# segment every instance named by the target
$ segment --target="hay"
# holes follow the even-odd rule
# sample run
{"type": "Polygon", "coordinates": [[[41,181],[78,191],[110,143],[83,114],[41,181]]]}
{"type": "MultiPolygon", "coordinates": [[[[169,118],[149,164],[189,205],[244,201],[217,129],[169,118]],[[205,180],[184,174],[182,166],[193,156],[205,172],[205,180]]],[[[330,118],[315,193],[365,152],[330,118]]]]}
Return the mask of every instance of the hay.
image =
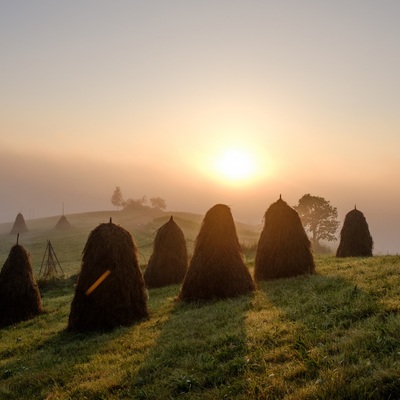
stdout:
{"type": "Polygon", "coordinates": [[[115,225],[110,219],[110,223],[100,225],[90,233],[83,252],[81,269],[70,311],[68,326],[69,331],[79,331],[108,330],[118,326],[127,326],[148,316],[147,304],[147,297],[142,274],[138,263],[136,246],[129,232],[123,228],[115,225]],[[108,270],[112,273],[91,293],[86,296],[85,292],[108,270]]]}
{"type": "Polygon", "coordinates": [[[262,280],[268,280],[305,274],[313,274],[315,271],[315,267],[310,241],[305,232],[300,219],[298,213],[280,198],[279,200],[272,204],[265,213],[264,222],[264,227],[258,243],[255,261],[255,278],[257,281],[262,280]]]}
{"type": "Polygon", "coordinates": [[[152,288],[161,287],[174,284],[178,284],[182,282],[188,267],[188,257],[186,243],[184,235],[181,229],[175,222],[171,216],[170,220],[158,229],[154,242],[153,252],[144,273],[144,279],[147,287],[152,288]]]}
{"type": "Polygon", "coordinates": [[[23,246],[17,244],[12,247],[8,257],[0,273],[0,328],[29,319],[43,312],[40,292],[33,276],[32,269],[28,253],[23,246]]]}
{"type": "Polygon", "coordinates": [[[187,301],[198,300],[221,299],[234,297],[248,293],[255,289],[254,283],[248,270],[244,263],[232,215],[229,207],[222,204],[217,204],[206,213],[199,233],[196,239],[194,253],[180,291],[179,299],[187,301]]]}
{"type": "Polygon", "coordinates": [[[340,243],[336,253],[336,257],[365,257],[372,256],[373,242],[366,219],[363,213],[355,208],[355,209],[347,213],[343,225],[340,235],[340,243]]]}
{"type": "Polygon", "coordinates": [[[55,226],[55,229],[60,230],[67,230],[71,228],[72,227],[70,223],[64,215],[62,216],[61,216],[59,220],[55,226]]]}
{"type": "Polygon", "coordinates": [[[26,232],[28,231],[28,228],[25,222],[25,220],[22,214],[23,213],[18,213],[15,221],[11,231],[10,230],[10,234],[16,234],[26,232]]]}

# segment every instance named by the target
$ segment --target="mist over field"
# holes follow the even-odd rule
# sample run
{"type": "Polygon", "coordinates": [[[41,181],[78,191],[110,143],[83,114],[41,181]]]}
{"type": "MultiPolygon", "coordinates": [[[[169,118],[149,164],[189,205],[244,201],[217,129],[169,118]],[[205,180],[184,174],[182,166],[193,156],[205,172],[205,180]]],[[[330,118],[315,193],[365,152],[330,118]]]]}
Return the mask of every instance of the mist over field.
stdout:
{"type": "Polygon", "coordinates": [[[167,209],[204,214],[215,203],[229,204],[236,220],[259,225],[269,205],[281,196],[292,207],[306,193],[325,198],[337,209],[340,223],[355,204],[366,216],[375,243],[374,254],[400,253],[400,189],[399,184],[400,110],[400,48],[399,3],[391,2],[377,6],[374,1],[334,2],[209,1],[200,2],[156,1],[152,3],[92,1],[76,4],[64,2],[8,2],[0,5],[0,43],[2,50],[2,65],[0,103],[0,223],[12,223],[17,213],[22,212],[27,220],[56,215],[73,213],[113,209],[110,199],[116,186],[120,186],[125,198],[162,197],[167,201],[167,209]]]}
{"type": "MultiPolygon", "coordinates": [[[[47,159],[29,153],[15,154],[2,154],[0,163],[4,163],[8,167],[0,169],[0,179],[2,183],[3,196],[0,212],[0,223],[14,222],[17,213],[22,212],[28,223],[30,219],[61,215],[63,211],[67,214],[95,211],[117,210],[111,203],[111,197],[116,186],[120,186],[125,199],[160,196],[166,200],[168,211],[184,211],[203,214],[213,205],[217,203],[227,204],[231,207],[234,218],[238,221],[258,225],[262,224],[265,211],[280,195],[292,206],[296,205],[302,195],[309,192],[313,195],[325,197],[333,206],[338,208],[339,228],[337,232],[338,237],[346,213],[356,206],[365,214],[373,238],[375,254],[400,254],[400,212],[397,206],[400,200],[392,195],[389,189],[370,194],[368,184],[364,187],[340,187],[336,191],[327,184],[313,184],[309,182],[294,185],[290,182],[272,182],[268,185],[237,191],[229,188],[212,185],[201,179],[187,179],[180,175],[171,175],[166,171],[153,165],[105,163],[94,159],[78,159],[73,163],[59,158],[47,159]]],[[[332,248],[336,248],[337,243],[328,243],[332,248]]]]}

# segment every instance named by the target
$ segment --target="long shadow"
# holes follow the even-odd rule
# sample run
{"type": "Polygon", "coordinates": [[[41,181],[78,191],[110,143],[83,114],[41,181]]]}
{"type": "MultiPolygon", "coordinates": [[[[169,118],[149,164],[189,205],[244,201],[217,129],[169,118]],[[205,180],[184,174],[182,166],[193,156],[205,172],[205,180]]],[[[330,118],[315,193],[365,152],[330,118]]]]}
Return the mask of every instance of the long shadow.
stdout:
{"type": "MultiPolygon", "coordinates": [[[[45,398],[56,387],[66,387],[69,383],[79,372],[81,366],[91,363],[94,357],[113,341],[128,334],[127,329],[122,328],[111,332],[80,334],[72,334],[64,330],[56,332],[46,340],[37,339],[34,344],[28,348],[6,349],[0,356],[9,358],[11,360],[3,364],[0,370],[0,399],[20,399],[45,398]]],[[[30,327],[32,334],[36,336],[38,332],[33,332],[30,327]]]]}
{"type": "Polygon", "coordinates": [[[163,327],[160,336],[144,362],[135,373],[128,372],[120,387],[118,397],[123,398],[148,399],[171,399],[184,396],[206,399],[233,398],[243,391],[243,376],[246,366],[246,351],[245,314],[251,304],[252,295],[231,299],[200,303],[190,303],[176,302],[174,307],[163,327]]]}
{"type": "Polygon", "coordinates": [[[400,323],[399,315],[385,309],[375,292],[361,289],[356,282],[340,276],[317,275],[303,276],[259,283],[259,287],[267,302],[277,308],[275,318],[280,320],[278,335],[267,333],[259,341],[270,353],[262,353],[264,370],[269,370],[262,385],[262,389],[269,388],[269,394],[274,398],[371,399],[390,399],[398,398],[400,391],[400,370],[397,359],[400,349],[398,334],[400,323]]]}
{"type": "Polygon", "coordinates": [[[161,329],[162,324],[157,320],[145,320],[128,327],[121,327],[110,331],[79,334],[66,331],[67,323],[72,296],[72,289],[68,289],[62,282],[55,287],[56,293],[52,290],[44,291],[44,299],[51,300],[52,309],[33,319],[0,331],[0,337],[8,340],[0,348],[0,399],[25,399],[58,398],[56,394],[63,398],[68,395],[72,398],[95,398],[98,393],[104,392],[104,385],[113,385],[113,380],[103,376],[104,371],[116,376],[115,381],[119,381],[118,372],[122,376],[123,372],[117,371],[122,364],[121,358],[125,358],[127,365],[132,359],[144,361],[148,348],[129,347],[129,343],[134,342],[138,343],[143,336],[152,337],[147,331],[157,326],[154,331],[161,329]],[[90,376],[90,382],[86,385],[82,382],[81,375],[90,376]]]}

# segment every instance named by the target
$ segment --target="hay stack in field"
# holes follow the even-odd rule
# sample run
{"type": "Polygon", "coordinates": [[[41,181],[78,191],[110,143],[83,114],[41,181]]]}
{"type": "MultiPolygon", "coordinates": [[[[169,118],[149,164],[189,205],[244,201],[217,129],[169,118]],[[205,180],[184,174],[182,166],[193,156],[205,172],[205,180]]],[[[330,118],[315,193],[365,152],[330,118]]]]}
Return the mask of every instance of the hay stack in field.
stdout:
{"type": "Polygon", "coordinates": [[[80,331],[107,330],[119,326],[127,326],[143,318],[148,316],[147,303],[147,296],[141,271],[138,263],[136,246],[129,232],[123,228],[112,223],[110,218],[110,223],[102,223],[90,233],[83,252],[81,269],[70,311],[68,326],[69,331],[80,331]]]}
{"type": "Polygon", "coordinates": [[[188,267],[188,257],[186,243],[184,235],[181,229],[175,222],[171,216],[170,220],[158,229],[154,242],[153,252],[144,273],[144,279],[147,287],[152,288],[161,287],[173,284],[177,284],[182,282],[188,267]]]}
{"type": "Polygon", "coordinates": [[[311,274],[315,272],[315,267],[310,241],[305,232],[298,213],[281,199],[270,205],[264,216],[264,227],[258,243],[255,261],[255,278],[257,281],[262,280],[268,280],[305,274],[311,274]]]}
{"type": "Polygon", "coordinates": [[[18,213],[12,229],[10,232],[10,234],[16,234],[26,232],[28,231],[28,228],[25,222],[25,220],[22,214],[23,213],[18,213]]]}
{"type": "Polygon", "coordinates": [[[60,230],[67,230],[71,228],[71,224],[70,223],[64,215],[62,216],[61,216],[55,227],[55,229],[60,230]]]}
{"type": "Polygon", "coordinates": [[[43,311],[40,292],[33,276],[32,269],[28,253],[23,246],[17,244],[12,247],[8,257],[0,273],[0,327],[7,326],[25,320],[32,318],[43,311]]]}
{"type": "Polygon", "coordinates": [[[336,255],[338,257],[365,257],[372,256],[373,240],[369,230],[368,224],[364,215],[364,214],[355,207],[352,211],[348,212],[345,218],[340,235],[340,243],[336,255]]]}
{"type": "Polygon", "coordinates": [[[255,286],[247,267],[244,263],[233,218],[229,207],[222,204],[217,204],[206,213],[199,233],[196,239],[194,253],[180,291],[179,299],[186,301],[230,298],[245,294],[254,290],[255,286]]]}

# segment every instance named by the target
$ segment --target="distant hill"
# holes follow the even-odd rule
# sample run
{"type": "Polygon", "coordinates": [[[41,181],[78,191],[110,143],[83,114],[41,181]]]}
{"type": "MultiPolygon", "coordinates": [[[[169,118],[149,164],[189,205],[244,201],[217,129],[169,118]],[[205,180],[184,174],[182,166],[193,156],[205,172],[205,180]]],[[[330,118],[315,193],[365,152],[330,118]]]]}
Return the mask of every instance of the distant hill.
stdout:
{"type": "MultiPolygon", "coordinates": [[[[90,232],[99,224],[107,222],[112,218],[113,223],[120,225],[129,231],[137,244],[140,264],[146,264],[152,252],[153,242],[156,231],[172,216],[183,232],[187,241],[188,250],[191,255],[194,242],[198,233],[204,216],[199,214],[175,211],[164,212],[159,210],[148,208],[131,211],[101,211],[70,214],[66,216],[72,227],[67,230],[56,230],[55,227],[61,216],[41,218],[25,221],[30,231],[20,235],[19,241],[27,250],[30,254],[33,269],[35,274],[39,274],[48,238],[52,242],[54,249],[61,264],[67,275],[75,274],[80,269],[81,254],[90,232]]],[[[12,223],[2,223],[0,227],[0,267],[4,264],[11,248],[16,242],[16,235],[10,235],[12,223]]],[[[260,227],[236,222],[236,226],[239,240],[242,244],[253,246],[257,243],[261,229],[260,227]]]]}

